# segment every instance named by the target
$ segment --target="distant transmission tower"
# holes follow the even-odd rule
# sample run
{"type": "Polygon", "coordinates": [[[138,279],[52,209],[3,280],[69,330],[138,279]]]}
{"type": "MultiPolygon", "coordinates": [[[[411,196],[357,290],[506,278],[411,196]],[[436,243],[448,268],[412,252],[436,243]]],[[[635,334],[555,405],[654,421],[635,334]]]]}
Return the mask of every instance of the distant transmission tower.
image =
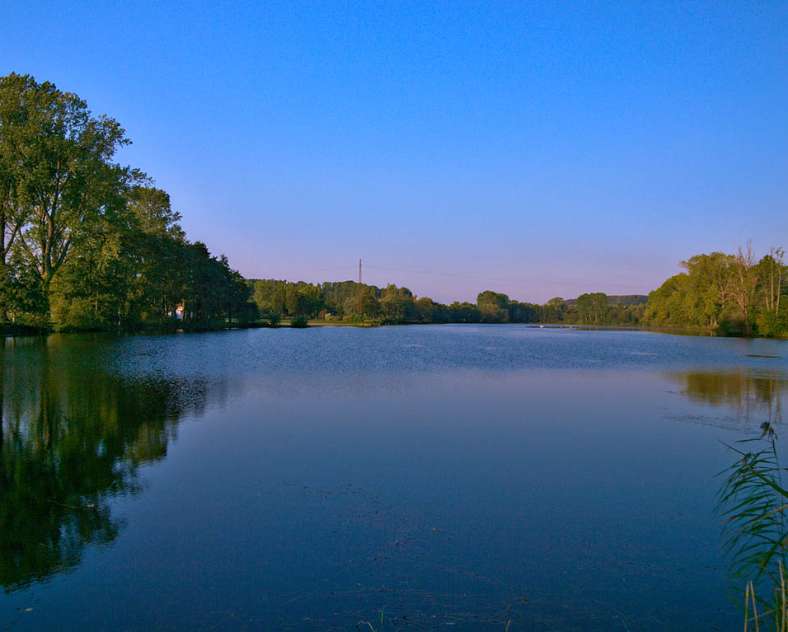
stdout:
{"type": "Polygon", "coordinates": [[[362,260],[360,257],[358,264],[358,283],[362,285],[362,260]]]}

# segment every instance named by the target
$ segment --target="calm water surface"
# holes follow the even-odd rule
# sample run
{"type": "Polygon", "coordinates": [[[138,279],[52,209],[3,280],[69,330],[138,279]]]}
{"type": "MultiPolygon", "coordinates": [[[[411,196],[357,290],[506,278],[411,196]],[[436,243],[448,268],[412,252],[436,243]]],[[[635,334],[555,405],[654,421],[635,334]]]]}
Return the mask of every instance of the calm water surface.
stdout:
{"type": "Polygon", "coordinates": [[[753,435],[765,419],[779,424],[788,381],[788,342],[669,336],[649,333],[535,329],[514,325],[259,330],[151,337],[64,336],[7,339],[2,352],[0,490],[0,629],[194,629],[351,630],[384,612],[384,630],[502,630],[511,619],[511,630],[740,630],[739,589],[720,550],[721,519],[714,505],[722,471],[734,458],[725,444],[753,435]]]}

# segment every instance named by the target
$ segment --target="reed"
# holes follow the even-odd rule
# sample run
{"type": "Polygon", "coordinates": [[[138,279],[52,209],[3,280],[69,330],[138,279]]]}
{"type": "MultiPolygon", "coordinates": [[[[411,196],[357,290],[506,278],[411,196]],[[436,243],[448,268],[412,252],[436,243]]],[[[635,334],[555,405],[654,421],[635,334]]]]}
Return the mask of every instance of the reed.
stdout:
{"type": "Polygon", "coordinates": [[[788,621],[786,599],[785,562],[788,533],[786,529],[785,513],[788,508],[788,492],[782,481],[783,468],[779,460],[776,431],[772,423],[766,422],[761,426],[760,436],[739,442],[739,447],[727,446],[739,456],[727,472],[719,497],[721,512],[726,518],[724,529],[724,551],[729,555],[734,573],[746,579],[744,601],[744,632],[759,632],[762,625],[771,627],[777,632],[788,632],[788,621]]]}

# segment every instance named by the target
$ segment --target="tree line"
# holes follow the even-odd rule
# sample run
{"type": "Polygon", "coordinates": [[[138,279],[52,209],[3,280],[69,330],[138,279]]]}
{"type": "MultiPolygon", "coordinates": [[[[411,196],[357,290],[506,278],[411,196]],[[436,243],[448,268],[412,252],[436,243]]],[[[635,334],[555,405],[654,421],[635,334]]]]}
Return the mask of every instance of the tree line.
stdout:
{"type": "Polygon", "coordinates": [[[68,329],[109,329],[172,325],[189,326],[256,320],[256,309],[247,284],[225,257],[213,257],[204,243],[188,241],[166,192],[155,187],[151,178],[140,170],[116,162],[117,151],[131,142],[122,127],[114,118],[93,115],[84,100],[47,82],[38,83],[32,76],[13,73],[0,78],[0,320],[4,326],[68,329]]]}
{"type": "Polygon", "coordinates": [[[269,279],[253,279],[249,281],[252,296],[263,318],[277,324],[281,318],[295,318],[300,317],[330,321],[361,322],[384,324],[429,323],[555,323],[601,325],[630,325],[638,323],[645,308],[646,296],[608,296],[602,293],[583,294],[576,299],[553,298],[544,305],[513,300],[506,294],[488,290],[479,293],[475,303],[466,302],[440,303],[428,297],[417,297],[410,289],[390,284],[384,288],[350,281],[339,282],[311,283],[269,279]]]}
{"type": "Polygon", "coordinates": [[[610,296],[601,292],[584,293],[575,299],[553,298],[542,305],[514,300],[505,294],[487,290],[480,293],[475,303],[457,302],[445,305],[426,297],[417,297],[407,288],[389,285],[384,288],[349,281],[322,283],[291,282],[282,280],[249,280],[253,298],[261,314],[275,323],[282,317],[396,324],[405,323],[531,323],[664,328],[711,334],[778,337],[788,336],[788,273],[782,248],[774,248],[756,262],[749,247],[731,255],[719,252],[697,255],[682,263],[685,271],[671,277],[649,295],[610,296]]]}
{"type": "Polygon", "coordinates": [[[132,141],[114,118],[93,115],[84,99],[27,75],[10,74],[0,78],[0,325],[4,329],[109,330],[166,327],[204,328],[279,322],[284,317],[304,325],[308,319],[373,323],[551,323],[688,328],[709,333],[774,336],[788,335],[784,250],[776,247],[756,263],[749,247],[734,254],[716,253],[697,255],[683,263],[685,271],[672,277],[648,296],[609,296],[601,292],[587,293],[573,299],[554,298],[542,305],[514,300],[505,294],[489,290],[479,293],[476,302],[443,304],[392,284],[382,288],[350,281],[313,284],[275,280],[245,280],[223,256],[213,256],[204,243],[188,241],[168,195],[145,173],[116,161],[117,152],[132,141]]]}
{"type": "Polygon", "coordinates": [[[428,297],[417,297],[410,289],[390,284],[383,288],[351,281],[316,283],[296,282],[268,279],[254,279],[249,281],[254,301],[264,318],[272,318],[275,323],[282,317],[292,318],[297,317],[356,323],[363,322],[381,324],[429,323],[537,322],[538,318],[538,305],[510,300],[507,295],[489,291],[480,293],[476,303],[455,302],[448,305],[437,302],[428,297]]]}

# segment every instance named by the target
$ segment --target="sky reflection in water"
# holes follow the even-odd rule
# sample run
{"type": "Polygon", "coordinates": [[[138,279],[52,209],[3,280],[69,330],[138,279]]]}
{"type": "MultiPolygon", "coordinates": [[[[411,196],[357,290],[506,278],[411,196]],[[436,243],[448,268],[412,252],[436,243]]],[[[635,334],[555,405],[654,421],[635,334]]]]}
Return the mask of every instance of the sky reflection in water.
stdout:
{"type": "Polygon", "coordinates": [[[384,609],[392,624],[424,630],[451,623],[454,629],[500,629],[511,618],[513,629],[731,629],[739,620],[720,547],[720,518],[715,512],[716,475],[731,459],[724,445],[752,433],[767,418],[779,423],[786,389],[787,343],[665,336],[633,332],[548,331],[506,326],[254,331],[163,337],[76,336],[7,340],[2,356],[3,425],[0,489],[0,624],[22,627],[239,627],[289,629],[346,629],[384,609]]]}

